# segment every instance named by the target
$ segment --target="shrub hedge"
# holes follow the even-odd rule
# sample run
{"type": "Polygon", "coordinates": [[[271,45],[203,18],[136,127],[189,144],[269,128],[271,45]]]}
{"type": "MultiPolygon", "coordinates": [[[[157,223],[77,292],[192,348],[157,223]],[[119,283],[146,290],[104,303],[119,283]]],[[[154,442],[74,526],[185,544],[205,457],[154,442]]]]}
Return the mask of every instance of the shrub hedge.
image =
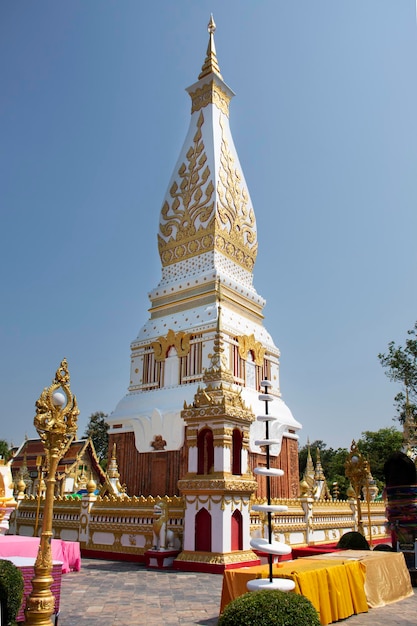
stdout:
{"type": "Polygon", "coordinates": [[[345,549],[360,550],[370,550],[369,544],[365,537],[360,533],[356,531],[350,531],[341,536],[337,544],[337,548],[345,549]]]}
{"type": "Polygon", "coordinates": [[[22,602],[24,585],[23,577],[21,572],[12,562],[5,560],[0,560],[0,599],[2,607],[2,614],[5,626],[13,626],[16,624],[15,619],[19,611],[22,602]]]}
{"type": "Polygon", "coordinates": [[[218,622],[218,626],[320,626],[320,621],[318,613],[312,604],[306,597],[291,592],[287,593],[277,590],[259,590],[261,591],[250,592],[237,598],[227,605],[218,622]]]}

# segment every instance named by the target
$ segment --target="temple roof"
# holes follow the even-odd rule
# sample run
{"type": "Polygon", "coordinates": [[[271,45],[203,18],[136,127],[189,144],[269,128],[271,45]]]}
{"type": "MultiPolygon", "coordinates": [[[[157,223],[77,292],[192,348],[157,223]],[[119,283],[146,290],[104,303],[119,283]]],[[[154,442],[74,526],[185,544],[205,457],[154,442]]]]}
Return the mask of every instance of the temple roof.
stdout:
{"type": "MultiPolygon", "coordinates": [[[[58,476],[67,473],[78,463],[84,454],[88,454],[91,461],[91,466],[99,477],[101,483],[104,483],[105,477],[105,473],[100,465],[91,439],[85,439],[83,440],[73,441],[70,445],[64,456],[60,459],[57,470],[58,476]]],[[[11,469],[14,476],[24,467],[30,472],[37,473],[38,459],[42,458],[41,464],[44,465],[45,451],[44,446],[41,439],[26,439],[20,447],[11,462],[11,469]]]]}

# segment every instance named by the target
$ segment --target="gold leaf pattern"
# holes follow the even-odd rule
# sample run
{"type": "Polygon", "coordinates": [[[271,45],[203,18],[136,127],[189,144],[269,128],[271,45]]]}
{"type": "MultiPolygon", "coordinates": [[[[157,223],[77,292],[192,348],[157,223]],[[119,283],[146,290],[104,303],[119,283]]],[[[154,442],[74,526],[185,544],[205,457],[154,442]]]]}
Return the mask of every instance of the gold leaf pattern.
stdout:
{"type": "Polygon", "coordinates": [[[180,331],[176,333],[170,328],[166,337],[162,336],[158,338],[158,340],[152,343],[152,348],[154,349],[155,361],[162,361],[166,358],[168,351],[171,346],[175,347],[178,356],[186,356],[190,349],[190,333],[187,333],[180,331]]]}
{"type": "MultiPolygon", "coordinates": [[[[183,162],[178,171],[181,183],[174,182],[170,189],[170,195],[173,199],[171,207],[166,200],[162,208],[161,214],[162,218],[158,238],[158,246],[162,262],[164,266],[202,251],[203,245],[202,237],[214,231],[213,200],[214,187],[210,177],[210,169],[206,164],[207,160],[202,139],[201,128],[204,122],[203,112],[201,112],[198,119],[196,132],[193,139],[193,144],[186,153],[188,167],[183,162]],[[189,252],[188,245],[194,241],[193,252],[189,252]],[[197,250],[195,245],[196,242],[201,242],[197,250]]],[[[212,245],[213,237],[209,237],[209,244],[212,245]]]]}
{"type": "Polygon", "coordinates": [[[249,197],[241,174],[236,166],[225,136],[221,115],[219,121],[222,132],[219,175],[217,186],[217,201],[215,207],[215,190],[210,169],[208,165],[201,129],[204,123],[203,110],[198,117],[197,128],[192,143],[186,154],[187,164],[182,163],[178,170],[179,182],[174,181],[169,191],[173,202],[165,201],[161,211],[160,230],[158,237],[158,248],[163,267],[211,251],[216,250],[248,271],[252,272],[257,252],[257,241],[255,215],[253,209],[249,204],[249,197]]]}
{"type": "Polygon", "coordinates": [[[227,141],[224,136],[224,130],[221,118],[220,125],[222,129],[221,164],[217,189],[218,198],[216,216],[216,246],[229,256],[251,270],[255,262],[257,251],[256,225],[253,208],[248,205],[249,198],[245,188],[242,184],[242,176],[235,166],[234,159],[230,151],[227,141]]]}
{"type": "Polygon", "coordinates": [[[239,354],[242,359],[246,360],[249,351],[253,352],[255,364],[262,367],[266,350],[261,343],[256,341],[254,336],[252,333],[251,335],[238,336],[238,346],[239,354]]]}
{"type": "Polygon", "coordinates": [[[192,101],[192,113],[205,107],[209,104],[214,104],[223,113],[228,117],[229,115],[229,110],[230,96],[217,85],[213,79],[212,81],[195,90],[197,91],[190,94],[192,101]]]}

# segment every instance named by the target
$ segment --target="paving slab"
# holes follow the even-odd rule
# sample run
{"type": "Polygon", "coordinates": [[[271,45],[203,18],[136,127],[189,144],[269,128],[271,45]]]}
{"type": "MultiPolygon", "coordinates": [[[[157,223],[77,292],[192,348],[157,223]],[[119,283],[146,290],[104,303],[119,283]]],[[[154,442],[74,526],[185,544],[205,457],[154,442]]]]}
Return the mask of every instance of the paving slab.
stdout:
{"type": "MultiPolygon", "coordinates": [[[[60,613],[57,626],[123,626],[189,626],[193,625],[217,626],[222,585],[222,575],[147,569],[144,565],[135,563],[88,559],[83,559],[81,571],[65,574],[62,578],[60,613]]],[[[415,626],[417,622],[417,593],[412,597],[378,609],[370,609],[368,613],[353,616],[337,623],[344,626],[415,626]]]]}

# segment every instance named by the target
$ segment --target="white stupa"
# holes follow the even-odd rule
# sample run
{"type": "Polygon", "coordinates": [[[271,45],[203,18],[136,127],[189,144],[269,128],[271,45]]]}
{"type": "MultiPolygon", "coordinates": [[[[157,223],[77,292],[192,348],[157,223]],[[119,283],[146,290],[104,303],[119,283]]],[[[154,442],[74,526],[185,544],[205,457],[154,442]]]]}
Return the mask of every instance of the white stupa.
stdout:
{"type": "MultiPolygon", "coordinates": [[[[221,327],[222,363],[230,372],[245,404],[256,415],[264,409],[258,398],[261,380],[268,379],[273,383],[269,393],[274,396],[275,430],[285,424],[282,451],[293,465],[297,455],[297,431],[301,426],[281,397],[279,374],[279,350],[263,323],[264,300],[253,286],[253,270],[258,248],[255,214],[229,126],[229,105],[234,94],[224,81],[220,72],[214,42],[215,25],[212,18],[209,25],[209,41],[206,57],[197,81],[187,89],[192,101],[190,126],[163,200],[159,223],[158,246],[162,269],[161,281],[150,293],[150,315],[131,344],[130,382],[127,394],[122,398],[109,418],[110,450],[113,442],[117,443],[119,471],[129,494],[164,490],[170,496],[176,489],[176,481],[186,470],[186,459],[181,459],[185,438],[185,423],[181,415],[184,405],[189,405],[202,385],[205,370],[210,367],[217,332],[221,327]],[[157,487],[152,481],[152,471],[145,469],[157,459],[159,463],[157,487]]],[[[264,454],[256,441],[263,438],[262,425],[254,420],[249,431],[249,454],[264,454]]],[[[296,497],[298,474],[287,490],[286,497],[296,497]]],[[[271,456],[279,451],[271,446],[271,456]]]]}

